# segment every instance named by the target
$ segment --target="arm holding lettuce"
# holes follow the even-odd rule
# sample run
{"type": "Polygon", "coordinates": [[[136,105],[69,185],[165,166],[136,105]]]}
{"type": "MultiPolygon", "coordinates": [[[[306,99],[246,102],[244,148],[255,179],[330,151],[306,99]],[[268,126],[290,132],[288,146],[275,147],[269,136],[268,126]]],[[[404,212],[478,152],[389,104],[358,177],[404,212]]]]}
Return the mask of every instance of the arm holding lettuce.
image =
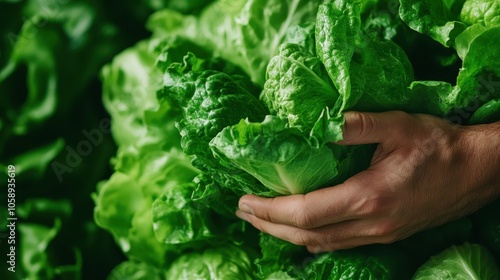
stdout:
{"type": "Polygon", "coordinates": [[[345,114],[346,122],[343,140],[337,144],[348,145],[378,143],[370,168],[352,177],[342,184],[314,191],[304,195],[295,195],[272,198],[263,198],[252,195],[246,195],[240,199],[237,215],[262,231],[296,244],[306,246],[312,252],[329,251],[376,243],[391,243],[428,228],[437,226],[467,215],[477,210],[500,195],[500,122],[485,125],[465,126],[456,126],[445,120],[427,115],[412,115],[401,112],[371,113],[350,112],[345,114]]]}

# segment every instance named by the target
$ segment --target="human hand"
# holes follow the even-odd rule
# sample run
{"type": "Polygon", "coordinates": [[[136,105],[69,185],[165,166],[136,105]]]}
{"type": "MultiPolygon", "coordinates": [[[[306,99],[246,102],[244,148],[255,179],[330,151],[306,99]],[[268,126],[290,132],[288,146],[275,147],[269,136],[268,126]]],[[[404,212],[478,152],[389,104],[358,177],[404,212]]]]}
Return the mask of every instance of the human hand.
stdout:
{"type": "Polygon", "coordinates": [[[314,191],[304,195],[294,195],[271,198],[263,198],[252,195],[245,195],[240,200],[237,216],[249,222],[259,230],[296,244],[305,246],[312,252],[331,251],[375,243],[391,243],[428,228],[437,226],[472,213],[500,195],[500,123],[472,126],[456,126],[445,120],[427,115],[412,115],[401,112],[371,113],[347,112],[345,116],[346,122],[343,140],[337,143],[343,145],[379,143],[368,169],[352,177],[342,184],[314,191]]]}

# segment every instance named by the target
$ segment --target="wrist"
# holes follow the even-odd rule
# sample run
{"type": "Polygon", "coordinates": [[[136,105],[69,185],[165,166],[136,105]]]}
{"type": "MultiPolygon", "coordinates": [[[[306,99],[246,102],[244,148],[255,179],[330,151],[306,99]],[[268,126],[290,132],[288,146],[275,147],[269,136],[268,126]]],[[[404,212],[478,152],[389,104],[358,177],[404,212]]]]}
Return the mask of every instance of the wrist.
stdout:
{"type": "Polygon", "coordinates": [[[467,168],[463,174],[468,177],[468,185],[477,191],[476,195],[481,195],[488,202],[500,196],[500,121],[494,123],[469,126],[464,126],[459,128],[459,140],[455,149],[459,151],[464,157],[467,168]]]}

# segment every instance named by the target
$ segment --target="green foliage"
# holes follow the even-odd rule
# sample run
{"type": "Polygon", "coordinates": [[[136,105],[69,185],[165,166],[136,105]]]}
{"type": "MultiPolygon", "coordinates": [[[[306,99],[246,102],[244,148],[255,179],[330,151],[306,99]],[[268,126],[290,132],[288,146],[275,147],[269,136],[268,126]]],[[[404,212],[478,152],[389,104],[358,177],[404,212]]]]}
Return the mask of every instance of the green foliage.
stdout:
{"type": "MultiPolygon", "coordinates": [[[[283,195],[306,193],[320,187],[328,186],[338,173],[337,169],[338,161],[334,155],[333,147],[323,146],[317,147],[307,139],[296,128],[287,128],[281,120],[273,116],[269,116],[261,123],[251,123],[243,120],[237,125],[224,128],[210,143],[210,147],[217,157],[247,172],[256,178],[273,193],[283,195]]],[[[261,195],[271,195],[267,193],[255,193],[261,195]]]]}
{"type": "Polygon", "coordinates": [[[491,205],[468,218],[422,232],[395,244],[372,246],[318,255],[307,254],[306,249],[258,232],[234,216],[239,196],[249,193],[270,197],[301,193],[338,184],[368,167],[374,150],[374,145],[344,147],[331,143],[342,139],[343,113],[348,110],[376,111],[399,110],[445,117],[459,124],[478,124],[498,121],[500,115],[499,5],[497,0],[374,0],[352,1],[339,0],[161,1],[120,2],[31,0],[27,1],[0,1],[1,34],[6,34],[0,42],[0,167],[15,165],[19,188],[16,192],[17,215],[24,220],[19,225],[19,279],[120,279],[408,279],[426,259],[443,251],[420,268],[414,277],[442,278],[472,272],[494,279],[499,272],[487,249],[499,260],[497,208],[491,205]],[[82,142],[92,146],[88,155],[82,156],[82,142]],[[466,241],[482,244],[456,246],[466,241]],[[104,127],[110,116],[111,131],[104,127]]]}
{"type": "Polygon", "coordinates": [[[296,127],[305,132],[310,131],[325,108],[333,106],[334,102],[338,97],[338,92],[331,82],[322,63],[315,55],[310,53],[303,46],[292,44],[283,44],[280,48],[277,55],[270,60],[267,70],[267,80],[261,94],[260,98],[272,113],[283,119],[288,120],[288,125],[292,127],[296,127]]]}
{"type": "Polygon", "coordinates": [[[458,246],[453,246],[432,257],[418,269],[412,279],[418,280],[429,279],[500,279],[500,271],[488,249],[482,245],[466,243],[458,246]]]}
{"type": "Polygon", "coordinates": [[[229,245],[221,247],[207,249],[202,252],[198,252],[188,253],[180,257],[174,262],[166,273],[166,279],[177,279],[181,280],[200,279],[211,279],[215,280],[230,279],[240,279],[249,280],[253,279],[253,267],[250,255],[246,252],[238,247],[229,245]]]}
{"type": "Polygon", "coordinates": [[[358,279],[363,280],[378,279],[382,280],[389,279],[409,279],[409,259],[396,248],[387,248],[376,245],[372,245],[345,251],[332,252],[320,255],[309,263],[305,269],[305,274],[302,279],[326,279],[330,280],[343,279],[358,279]]]}

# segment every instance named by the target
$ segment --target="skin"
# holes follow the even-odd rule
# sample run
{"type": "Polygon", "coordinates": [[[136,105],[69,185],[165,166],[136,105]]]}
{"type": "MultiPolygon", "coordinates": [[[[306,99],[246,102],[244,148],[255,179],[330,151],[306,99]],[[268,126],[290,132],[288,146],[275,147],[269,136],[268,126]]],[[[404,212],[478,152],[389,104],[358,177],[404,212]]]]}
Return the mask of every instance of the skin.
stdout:
{"type": "Polygon", "coordinates": [[[249,222],[257,229],[295,244],[305,246],[313,253],[343,249],[376,243],[388,244],[407,237],[422,230],[440,225],[470,214],[500,196],[500,122],[485,125],[459,126],[442,119],[427,115],[395,112],[369,113],[351,112],[345,113],[344,139],[337,144],[348,145],[379,143],[368,169],[352,177],[342,184],[304,194],[267,198],[250,195],[243,196],[239,202],[238,217],[249,222]]]}

